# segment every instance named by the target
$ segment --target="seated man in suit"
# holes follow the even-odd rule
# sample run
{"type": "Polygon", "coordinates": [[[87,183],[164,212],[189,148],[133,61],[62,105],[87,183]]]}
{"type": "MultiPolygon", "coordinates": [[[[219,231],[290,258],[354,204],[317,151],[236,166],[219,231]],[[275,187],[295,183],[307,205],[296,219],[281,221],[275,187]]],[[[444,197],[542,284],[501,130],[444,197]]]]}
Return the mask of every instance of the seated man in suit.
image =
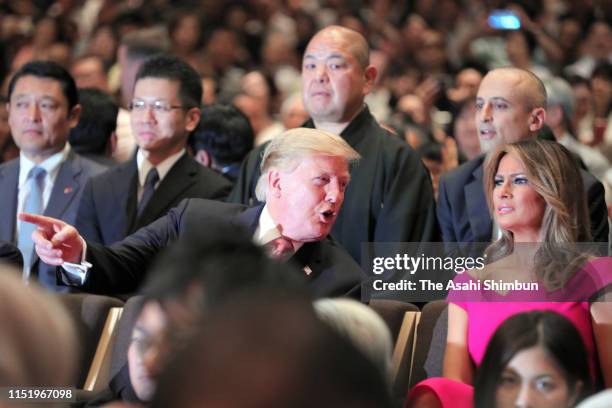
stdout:
{"type": "Polygon", "coordinates": [[[328,237],[343,203],[345,190],[350,178],[349,163],[360,157],[341,137],[320,130],[300,128],[286,132],[272,141],[267,147],[262,162],[262,174],[257,185],[258,199],[266,204],[250,208],[240,204],[232,204],[200,199],[185,200],[165,216],[114,245],[106,248],[91,242],[86,243],[73,226],[52,218],[21,213],[21,219],[39,225],[33,236],[39,257],[53,266],[71,262],[58,272],[65,283],[78,285],[88,291],[113,294],[131,292],[138,288],[152,259],[157,253],[180,237],[194,230],[209,229],[216,225],[225,228],[243,227],[258,244],[266,246],[271,256],[280,260],[291,258],[292,264],[296,265],[312,294],[319,296],[357,295],[364,274],[352,258],[328,237]]]}
{"type": "Polygon", "coordinates": [[[23,280],[36,279],[43,285],[52,290],[67,291],[67,287],[57,287],[55,269],[38,261],[31,239],[33,229],[30,224],[17,222],[17,212],[27,211],[57,218],[69,223],[75,223],[78,204],[84,186],[90,177],[104,170],[102,166],[74,153],[67,143],[70,129],[78,123],[81,108],[78,102],[78,93],[73,79],[65,69],[52,62],[35,61],[26,64],[17,71],[10,81],[8,95],[9,123],[13,137],[21,152],[19,157],[0,166],[0,190],[2,194],[0,209],[0,240],[16,243],[22,252],[24,264],[23,280]]]}
{"type": "MultiPolygon", "coordinates": [[[[544,125],[546,116],[547,97],[545,88],[541,80],[531,72],[517,68],[500,68],[490,71],[483,79],[477,92],[476,105],[477,109],[475,119],[482,150],[485,154],[465,163],[453,171],[442,176],[439,182],[439,196],[437,214],[444,242],[490,242],[498,238],[499,228],[495,226],[488,211],[483,186],[483,166],[486,159],[486,153],[493,150],[497,145],[533,138],[544,125]]],[[[583,181],[588,198],[592,235],[594,240],[600,242],[608,242],[608,222],[603,185],[589,173],[582,171],[583,181]]]]}
{"type": "Polygon", "coordinates": [[[200,166],[186,150],[189,133],[195,129],[200,119],[199,103],[202,92],[201,81],[196,71],[185,62],[175,57],[159,56],[147,60],[141,67],[136,76],[133,99],[130,106],[132,132],[139,148],[135,157],[92,179],[85,188],[79,209],[76,226],[85,239],[106,245],[117,242],[141,227],[149,224],[165,214],[185,198],[223,199],[230,192],[231,183],[211,169],[200,166]]]}

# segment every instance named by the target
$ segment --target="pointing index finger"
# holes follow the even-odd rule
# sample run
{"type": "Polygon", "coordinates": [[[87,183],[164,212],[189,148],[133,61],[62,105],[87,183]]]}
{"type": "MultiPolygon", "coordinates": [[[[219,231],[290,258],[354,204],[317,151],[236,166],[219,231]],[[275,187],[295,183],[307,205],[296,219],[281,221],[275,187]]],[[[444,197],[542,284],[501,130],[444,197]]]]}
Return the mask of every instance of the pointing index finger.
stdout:
{"type": "Polygon", "coordinates": [[[53,218],[35,214],[29,213],[19,213],[19,219],[22,221],[34,224],[43,229],[48,230],[53,230],[53,226],[57,226],[60,227],[64,225],[64,222],[53,218]]]}

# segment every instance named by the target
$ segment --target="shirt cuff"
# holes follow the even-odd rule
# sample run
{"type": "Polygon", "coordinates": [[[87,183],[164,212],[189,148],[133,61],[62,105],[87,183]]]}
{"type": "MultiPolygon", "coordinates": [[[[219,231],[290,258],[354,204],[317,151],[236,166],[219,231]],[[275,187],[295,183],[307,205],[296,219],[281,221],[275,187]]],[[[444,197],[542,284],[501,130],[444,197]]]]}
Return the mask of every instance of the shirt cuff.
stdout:
{"type": "Polygon", "coordinates": [[[75,263],[65,262],[61,265],[63,274],[61,274],[62,280],[65,284],[72,286],[82,286],[85,282],[87,278],[89,269],[93,266],[91,263],[85,261],[86,257],[87,247],[85,240],[81,238],[83,246],[83,250],[82,259],[80,263],[75,263]]]}

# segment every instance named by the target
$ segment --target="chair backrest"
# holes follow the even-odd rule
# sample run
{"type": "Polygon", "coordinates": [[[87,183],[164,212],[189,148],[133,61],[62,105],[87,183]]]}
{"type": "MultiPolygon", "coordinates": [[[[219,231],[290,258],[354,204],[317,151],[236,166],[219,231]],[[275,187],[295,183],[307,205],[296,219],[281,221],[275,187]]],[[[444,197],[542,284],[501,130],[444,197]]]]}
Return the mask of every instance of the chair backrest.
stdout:
{"type": "Polygon", "coordinates": [[[416,335],[416,341],[411,376],[409,384],[409,389],[417,383],[429,377],[438,377],[442,376],[442,371],[446,344],[448,315],[448,308],[445,300],[438,300],[426,304],[422,309],[416,335]]]}
{"type": "Polygon", "coordinates": [[[406,312],[418,312],[419,308],[412,304],[396,300],[384,299],[372,299],[369,304],[370,307],[380,315],[387,325],[391,333],[394,344],[397,342],[400,331],[406,312]]]}
{"type": "Polygon", "coordinates": [[[86,294],[58,294],[60,300],[66,307],[75,322],[76,329],[79,340],[80,350],[77,351],[80,357],[80,366],[77,379],[76,388],[82,388],[85,382],[97,348],[102,333],[105,326],[110,309],[114,307],[122,307],[123,303],[121,300],[106,296],[86,294]]]}
{"type": "Polygon", "coordinates": [[[83,386],[83,390],[94,392],[99,391],[106,387],[109,382],[109,377],[111,357],[117,326],[122,314],[123,308],[119,307],[114,307],[110,309],[103,329],[85,382],[83,386]]]}

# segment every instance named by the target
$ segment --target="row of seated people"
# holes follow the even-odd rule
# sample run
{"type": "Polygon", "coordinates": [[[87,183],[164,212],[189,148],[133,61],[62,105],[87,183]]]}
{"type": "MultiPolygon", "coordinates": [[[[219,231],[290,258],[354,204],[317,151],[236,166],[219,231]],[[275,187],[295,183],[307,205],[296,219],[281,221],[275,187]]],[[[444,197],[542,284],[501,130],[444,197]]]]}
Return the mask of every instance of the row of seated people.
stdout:
{"type": "MultiPolygon", "coordinates": [[[[604,385],[610,382],[610,349],[605,340],[609,334],[611,309],[605,299],[612,277],[609,258],[596,258],[573,250],[571,246],[563,251],[556,251],[549,245],[538,245],[543,235],[547,244],[571,244],[590,234],[587,218],[586,200],[576,198],[573,192],[581,189],[582,176],[578,167],[567,150],[554,142],[540,141],[527,141],[510,144],[497,149],[491,157],[485,172],[485,186],[496,221],[504,231],[502,239],[492,245],[488,253],[490,261],[485,269],[461,276],[465,279],[499,278],[501,273],[523,281],[534,280],[541,282],[548,291],[581,292],[589,301],[558,301],[551,303],[524,302],[512,292],[506,302],[485,304],[456,294],[450,295],[448,347],[445,358],[449,361],[449,380],[420,386],[443,396],[450,391],[452,404],[457,404],[464,397],[469,405],[469,393],[452,394],[457,388],[451,380],[455,378],[463,385],[471,382],[471,364],[482,359],[488,340],[501,321],[514,313],[536,309],[552,309],[567,316],[582,336],[587,352],[591,376],[601,369],[604,385]],[[525,243],[532,243],[531,247],[521,247],[525,243]]],[[[62,240],[61,235],[71,235],[72,227],[32,216],[43,226],[38,237],[45,248],[52,241],[62,240]],[[62,228],[48,228],[47,222],[62,228]]],[[[187,247],[194,248],[199,239],[190,239],[187,247]]],[[[177,275],[165,272],[165,279],[176,279],[177,275]]],[[[241,270],[240,265],[231,265],[234,274],[241,270]]],[[[171,263],[183,266],[180,256],[171,263]]],[[[220,235],[215,232],[213,241],[218,242],[220,235]]],[[[50,248],[49,257],[58,250],[50,248]]],[[[219,251],[201,251],[197,253],[214,253],[219,251]]],[[[298,276],[284,273],[285,278],[298,276]]],[[[169,263],[163,270],[171,270],[169,263]]]]}
{"type": "MultiPolygon", "coordinates": [[[[53,290],[68,290],[58,283],[55,268],[45,265],[32,250],[31,232],[33,227],[16,219],[16,212],[44,213],[74,225],[86,240],[110,244],[159,218],[186,197],[220,198],[229,192],[229,182],[218,175],[199,166],[185,152],[186,135],[198,125],[200,113],[196,94],[202,94],[195,71],[181,60],[171,57],[156,57],[145,62],[137,75],[131,107],[132,124],[141,148],[133,160],[87,181],[89,176],[101,170],[89,162],[76,158],[66,146],[64,133],[77,123],[79,108],[69,75],[50,63],[30,63],[14,76],[9,88],[12,131],[22,147],[22,158],[2,166],[4,186],[9,193],[0,230],[0,238],[18,243],[25,257],[24,278],[33,276],[53,290]],[[30,100],[41,93],[42,84],[54,83],[52,92],[64,114],[52,116],[62,124],[52,131],[53,146],[48,148],[38,137],[42,106],[34,108],[30,100]],[[61,83],[73,90],[64,94],[70,102],[64,106],[61,83]],[[45,170],[35,179],[30,170],[45,170]],[[186,89],[195,90],[189,97],[186,89]],[[54,74],[45,73],[49,66],[54,74]],[[71,167],[73,156],[78,162],[71,167]]],[[[314,36],[304,58],[304,92],[307,108],[312,118],[305,126],[336,132],[360,154],[362,160],[352,168],[350,184],[340,183],[341,197],[323,199],[334,201],[331,205],[314,203],[311,209],[325,220],[335,238],[353,259],[351,270],[361,259],[361,243],[366,242],[427,242],[439,239],[438,223],[445,241],[488,241],[501,231],[488,214],[482,183],[484,155],[468,162],[441,180],[437,213],[430,180],[416,153],[400,140],[384,131],[372,118],[362,101],[376,75],[363,56],[368,49],[366,40],[356,32],[340,27],[328,27],[314,36]],[[342,59],[351,62],[350,70],[332,74],[319,60],[318,49],[322,55],[342,55],[342,59]],[[317,101],[329,97],[336,85],[342,100],[317,101]],[[347,90],[360,88],[363,92],[344,94],[347,90]],[[347,45],[358,44],[360,53],[347,45]],[[348,199],[341,210],[344,193],[348,199]],[[362,73],[353,77],[351,69],[362,73]],[[342,82],[349,77],[350,87],[342,82]]],[[[498,144],[533,138],[545,122],[546,92],[540,80],[528,71],[509,68],[491,71],[482,81],[477,99],[479,130],[484,145],[491,149],[498,144]]],[[[251,153],[245,161],[238,181],[228,200],[250,205],[264,198],[255,192],[261,179],[261,161],[265,145],[251,153]]],[[[608,225],[602,184],[583,171],[593,240],[607,241],[608,225]]],[[[128,280],[112,289],[116,293],[134,291],[145,273],[129,271],[121,276],[128,280]]],[[[293,236],[294,249],[314,237],[293,236]]],[[[299,209],[285,209],[296,212],[283,217],[300,220],[299,209]]],[[[278,214],[272,214],[272,223],[282,224],[278,214]]],[[[262,244],[272,241],[262,233],[262,244]]]]}
{"type": "MultiPolygon", "coordinates": [[[[85,245],[76,229],[62,221],[33,215],[22,216],[21,220],[35,222],[39,227],[33,236],[39,258],[50,265],[76,264],[61,271],[59,278],[65,284],[106,293],[137,290],[145,274],[144,269],[161,249],[190,231],[211,228],[218,223],[227,229],[231,222],[250,228],[250,236],[261,235],[260,243],[269,243],[269,253],[281,260],[289,253],[299,266],[297,277],[305,280],[313,293],[320,296],[354,295],[364,276],[352,258],[326,238],[333,228],[340,228],[339,240],[355,258],[348,241],[341,237],[351,237],[352,242],[389,241],[394,238],[383,233],[374,240],[358,234],[368,217],[339,218],[340,211],[349,179],[348,162],[359,157],[342,139],[324,132],[300,129],[298,137],[290,132],[269,144],[263,158],[262,177],[258,178],[258,199],[266,198],[266,204],[253,213],[241,206],[191,200],[110,250],[89,242],[85,245]],[[317,150],[310,146],[283,164],[284,156],[275,149],[293,144],[306,144],[310,137],[320,149],[330,149],[329,143],[338,150],[317,150]],[[295,160],[301,161],[296,170],[295,160]]],[[[569,276],[549,276],[575,265],[575,258],[593,264],[596,270],[600,263],[569,252],[560,258],[544,252],[527,257],[514,253],[514,242],[562,244],[591,240],[587,207],[598,208],[593,200],[585,201],[582,182],[589,179],[574,166],[573,157],[555,143],[521,141],[504,150],[496,151],[497,162],[483,173],[482,195],[502,232],[489,267],[482,273],[532,272],[551,289],[568,283],[569,276]]],[[[483,127],[480,132],[491,138],[507,134],[509,141],[524,138],[525,134],[514,134],[516,129],[526,132],[528,139],[543,121],[544,109],[538,79],[525,72],[513,70],[496,70],[483,80],[478,99],[484,124],[489,123],[494,115],[500,115],[502,128],[483,127]],[[536,107],[530,110],[499,101],[495,88],[507,80],[517,89],[530,84],[524,104],[536,107]]],[[[610,327],[606,309],[596,302],[579,310],[583,322],[585,313],[597,323],[589,327],[593,344],[606,338],[610,327]]],[[[464,184],[449,179],[447,187],[442,183],[438,219],[457,218],[445,225],[462,225],[466,214],[449,207],[448,190],[463,188],[464,184]]],[[[154,100],[143,99],[140,114],[149,116],[175,112],[176,106],[159,104],[154,100]]],[[[15,93],[15,107],[28,108],[28,92],[22,89],[36,78],[25,76],[29,81],[18,80],[15,89],[23,91],[15,93]]],[[[609,383],[609,349],[597,343],[597,356],[605,381],[609,383]]],[[[353,182],[346,191],[348,209],[364,203],[354,197],[349,201],[350,186],[368,187],[362,184],[365,178],[377,176],[374,172],[366,176],[353,174],[353,182]]],[[[463,344],[468,344],[467,317],[459,315],[459,332],[463,334],[463,344]]],[[[386,212],[397,203],[383,200],[384,206],[378,206],[378,221],[385,219],[386,212]]],[[[336,31],[330,30],[319,37],[315,43],[319,46],[336,31]]],[[[491,235],[494,226],[484,209],[479,214],[492,224],[484,231],[491,235]]],[[[374,188],[391,188],[382,180],[374,179],[374,188]]],[[[395,228],[403,229],[409,226],[392,216],[395,228]]],[[[256,153],[244,169],[257,168],[256,153]]],[[[466,345],[461,361],[470,362],[466,345]]],[[[415,215],[410,226],[425,220],[415,215]]],[[[311,59],[316,67],[318,54],[314,50],[311,59]]],[[[483,169],[483,158],[476,162],[476,169],[483,169]]],[[[407,207],[400,207],[402,215],[411,214],[407,207]]],[[[326,92],[314,92],[314,97],[324,97],[326,92]]],[[[27,134],[36,133],[36,129],[25,128],[27,134]]],[[[37,89],[48,83],[43,81],[32,88],[37,89]]],[[[362,164],[372,157],[364,153],[362,164]]],[[[611,271],[604,261],[603,273],[611,271]]],[[[452,364],[464,371],[467,365],[452,364]]],[[[478,190],[468,198],[478,197],[478,190]]],[[[381,197],[373,193],[365,197],[381,197]]],[[[356,169],[373,168],[365,165],[356,169]]],[[[591,187],[598,189],[596,182],[591,187]]]]}

